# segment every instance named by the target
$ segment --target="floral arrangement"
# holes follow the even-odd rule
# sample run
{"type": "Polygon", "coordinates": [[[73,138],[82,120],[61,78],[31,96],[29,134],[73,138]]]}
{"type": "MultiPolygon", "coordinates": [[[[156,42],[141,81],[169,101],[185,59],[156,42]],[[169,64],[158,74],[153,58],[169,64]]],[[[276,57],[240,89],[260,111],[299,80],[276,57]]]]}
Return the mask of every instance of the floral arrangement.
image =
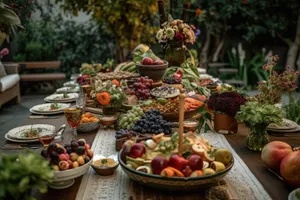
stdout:
{"type": "Polygon", "coordinates": [[[259,102],[255,101],[256,102],[246,102],[245,105],[242,105],[239,112],[237,112],[236,117],[237,120],[244,123],[248,127],[253,127],[258,125],[267,126],[271,123],[277,123],[281,122],[284,115],[283,111],[279,108],[274,105],[266,104],[262,104],[262,106],[259,102]]]}
{"type": "Polygon", "coordinates": [[[126,96],[122,89],[116,84],[110,80],[103,82],[99,79],[96,79],[93,85],[93,88],[91,92],[91,97],[96,100],[97,100],[98,103],[103,106],[109,105],[116,108],[116,107],[120,107],[126,98],[126,96]]]}
{"type": "Polygon", "coordinates": [[[159,42],[168,42],[173,41],[180,42],[182,41],[186,43],[190,43],[192,44],[195,42],[196,38],[194,31],[196,29],[192,24],[191,26],[185,23],[181,20],[177,19],[178,20],[173,20],[170,22],[166,22],[163,24],[162,25],[162,29],[161,29],[157,32],[156,37],[159,42]]]}
{"type": "Polygon", "coordinates": [[[268,56],[269,60],[263,67],[263,71],[264,70],[269,73],[268,74],[268,78],[266,81],[262,81],[257,84],[259,84],[258,89],[261,92],[255,97],[257,98],[259,103],[262,104],[275,104],[279,102],[281,98],[283,92],[287,92],[291,93],[293,91],[297,88],[296,81],[296,80],[298,73],[291,69],[290,66],[286,66],[286,69],[283,73],[279,74],[275,71],[274,72],[274,67],[275,67],[279,58],[277,55],[273,56],[271,54],[268,56]]]}
{"type": "Polygon", "coordinates": [[[245,98],[236,92],[225,92],[221,93],[216,93],[210,96],[208,103],[208,108],[211,109],[215,110],[215,111],[223,113],[230,116],[234,117],[239,110],[241,105],[245,104],[246,100],[245,98]]]}
{"type": "Polygon", "coordinates": [[[0,52],[0,60],[5,56],[9,54],[9,50],[7,48],[3,48],[0,52]]]}

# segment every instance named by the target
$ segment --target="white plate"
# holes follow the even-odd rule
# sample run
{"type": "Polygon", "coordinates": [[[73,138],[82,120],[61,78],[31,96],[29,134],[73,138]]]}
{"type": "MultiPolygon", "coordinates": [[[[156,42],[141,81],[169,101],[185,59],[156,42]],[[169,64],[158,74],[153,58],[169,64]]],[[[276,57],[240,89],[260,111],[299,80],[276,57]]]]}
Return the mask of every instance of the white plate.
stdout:
{"type": "Polygon", "coordinates": [[[282,126],[278,126],[274,123],[272,123],[266,128],[269,130],[291,130],[297,128],[298,126],[296,122],[286,119],[283,119],[282,126]]]}
{"type": "Polygon", "coordinates": [[[68,94],[69,98],[62,98],[64,94],[53,94],[49,96],[47,96],[44,100],[44,101],[49,102],[55,102],[62,103],[73,102],[77,99],[75,98],[78,98],[78,93],[68,93],[67,96],[68,94]]]}
{"type": "Polygon", "coordinates": [[[6,133],[5,135],[5,139],[12,142],[21,143],[26,143],[39,142],[39,139],[25,140],[21,140],[10,138],[6,133]]]}
{"type": "Polygon", "coordinates": [[[31,109],[29,111],[34,114],[43,115],[52,115],[64,113],[64,111],[63,110],[55,112],[50,112],[52,113],[46,112],[37,112],[31,109]]]}
{"type": "Polygon", "coordinates": [[[79,92],[80,88],[78,87],[73,88],[71,87],[63,87],[56,90],[57,93],[75,93],[79,92]]]}
{"type": "Polygon", "coordinates": [[[54,110],[50,110],[50,108],[52,103],[45,103],[47,104],[43,104],[37,105],[31,108],[30,110],[33,110],[34,112],[41,113],[55,113],[63,111],[64,109],[70,107],[70,104],[62,103],[57,103],[59,107],[57,108],[59,109],[54,110]]]}
{"type": "Polygon", "coordinates": [[[68,81],[70,82],[66,82],[62,85],[65,87],[79,86],[78,85],[75,81],[68,81]]]}
{"type": "Polygon", "coordinates": [[[33,125],[28,125],[20,126],[10,130],[7,134],[7,135],[10,139],[19,140],[26,140],[26,141],[30,140],[34,140],[38,139],[38,137],[32,138],[24,137],[22,134],[23,132],[31,129],[31,128],[35,129],[40,128],[43,130],[40,133],[41,136],[48,134],[50,132],[55,132],[55,127],[53,125],[43,124],[35,124],[33,125]]]}

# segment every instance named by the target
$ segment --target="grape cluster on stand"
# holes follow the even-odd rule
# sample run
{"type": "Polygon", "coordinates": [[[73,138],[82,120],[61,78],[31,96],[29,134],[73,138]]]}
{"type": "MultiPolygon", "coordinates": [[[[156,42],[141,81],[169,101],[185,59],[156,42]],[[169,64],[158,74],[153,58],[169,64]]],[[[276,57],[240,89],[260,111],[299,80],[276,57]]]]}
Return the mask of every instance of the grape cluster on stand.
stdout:
{"type": "Polygon", "coordinates": [[[151,111],[147,111],[141,119],[137,121],[136,122],[133,127],[132,130],[139,133],[151,133],[158,134],[160,133],[171,134],[172,123],[171,125],[171,123],[166,121],[167,120],[163,120],[163,116],[161,114],[158,110],[149,110],[151,111]]]}
{"type": "Polygon", "coordinates": [[[116,139],[125,138],[125,137],[129,139],[132,137],[134,137],[138,135],[137,133],[131,130],[127,130],[121,129],[117,131],[116,130],[115,137],[116,139]]]}
{"type": "Polygon", "coordinates": [[[165,77],[163,80],[164,83],[171,84],[180,84],[182,80],[181,78],[169,77],[165,77]]]}
{"type": "Polygon", "coordinates": [[[120,119],[118,123],[118,127],[121,129],[128,129],[128,130],[132,128],[136,121],[138,121],[143,115],[144,114],[142,108],[134,106],[134,107],[125,114],[121,116],[120,115],[120,119]]]}
{"type": "Polygon", "coordinates": [[[131,90],[133,95],[136,95],[139,100],[145,100],[150,98],[150,90],[152,86],[153,80],[148,78],[149,77],[139,77],[141,78],[137,78],[135,83],[129,87],[131,90]]]}

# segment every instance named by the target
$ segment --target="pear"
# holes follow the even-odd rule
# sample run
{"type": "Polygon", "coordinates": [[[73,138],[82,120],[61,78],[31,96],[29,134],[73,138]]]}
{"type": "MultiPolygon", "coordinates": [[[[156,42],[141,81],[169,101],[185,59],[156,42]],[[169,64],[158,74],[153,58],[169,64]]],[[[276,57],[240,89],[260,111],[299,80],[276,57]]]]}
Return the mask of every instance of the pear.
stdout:
{"type": "Polygon", "coordinates": [[[230,163],[232,159],[232,155],[228,150],[223,148],[219,148],[219,150],[218,148],[215,154],[215,161],[217,161],[221,162],[225,165],[226,165],[230,163]]]}

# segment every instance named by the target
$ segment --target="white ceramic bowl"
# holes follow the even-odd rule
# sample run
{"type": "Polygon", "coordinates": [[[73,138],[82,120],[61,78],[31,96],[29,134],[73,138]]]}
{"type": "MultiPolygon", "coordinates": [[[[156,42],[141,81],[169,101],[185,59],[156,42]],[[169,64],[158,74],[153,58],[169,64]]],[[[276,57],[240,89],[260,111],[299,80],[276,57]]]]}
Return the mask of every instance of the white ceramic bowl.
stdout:
{"type": "Polygon", "coordinates": [[[47,184],[50,185],[48,186],[54,189],[64,189],[69,187],[73,185],[75,181],[75,178],[79,177],[87,172],[93,161],[93,159],[92,158],[89,162],[77,168],[67,170],[63,171],[55,171],[54,174],[54,178],[52,182],[47,184]]]}
{"type": "Polygon", "coordinates": [[[299,196],[300,192],[300,188],[298,188],[294,190],[289,194],[288,199],[289,200],[300,200],[300,196],[299,198],[300,194],[299,196]]]}

